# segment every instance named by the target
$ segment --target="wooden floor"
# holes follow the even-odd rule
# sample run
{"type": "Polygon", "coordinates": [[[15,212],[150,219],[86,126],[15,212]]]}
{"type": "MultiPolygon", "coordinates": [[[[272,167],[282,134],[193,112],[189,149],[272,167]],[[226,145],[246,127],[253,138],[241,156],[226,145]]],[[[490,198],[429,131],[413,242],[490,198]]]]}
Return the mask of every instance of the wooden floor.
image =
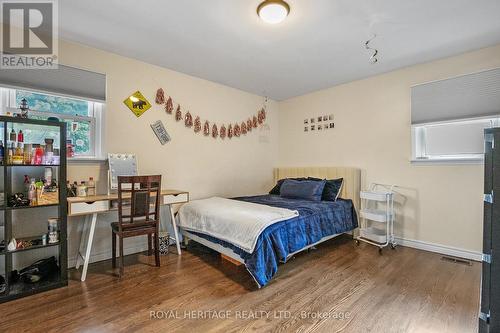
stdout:
{"type": "Polygon", "coordinates": [[[363,244],[357,248],[349,237],[342,237],[318,246],[317,250],[301,254],[287,264],[281,266],[277,277],[265,288],[258,290],[244,267],[237,267],[221,260],[216,254],[200,246],[193,246],[180,257],[174,254],[162,257],[162,268],[152,267],[155,259],[142,255],[126,257],[125,277],[121,280],[115,277],[109,261],[92,265],[86,283],[78,282],[79,273],[73,270],[69,287],[0,305],[0,332],[118,332],[122,331],[183,332],[370,332],[476,332],[480,282],[480,266],[477,262],[471,266],[443,261],[440,255],[401,247],[394,250],[387,249],[381,257],[375,248],[363,244]]]}

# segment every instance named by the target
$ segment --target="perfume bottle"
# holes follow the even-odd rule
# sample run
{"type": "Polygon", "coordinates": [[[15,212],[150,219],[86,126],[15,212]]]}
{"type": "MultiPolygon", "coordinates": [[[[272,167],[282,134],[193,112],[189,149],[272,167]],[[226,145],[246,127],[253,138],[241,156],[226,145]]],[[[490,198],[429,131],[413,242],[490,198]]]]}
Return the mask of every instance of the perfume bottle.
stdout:
{"type": "Polygon", "coordinates": [[[12,142],[15,142],[17,137],[16,133],[14,129],[15,128],[12,128],[9,136],[9,140],[12,142]]]}

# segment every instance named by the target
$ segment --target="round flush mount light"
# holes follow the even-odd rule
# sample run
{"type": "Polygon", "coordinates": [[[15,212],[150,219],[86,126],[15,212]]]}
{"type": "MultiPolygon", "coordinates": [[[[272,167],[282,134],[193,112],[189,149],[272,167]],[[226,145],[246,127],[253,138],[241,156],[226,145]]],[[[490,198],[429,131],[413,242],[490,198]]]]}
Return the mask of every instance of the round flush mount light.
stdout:
{"type": "Polygon", "coordinates": [[[266,0],[259,5],[257,9],[257,13],[260,18],[265,22],[271,24],[276,24],[284,21],[290,12],[290,6],[285,1],[281,0],[266,0]]]}

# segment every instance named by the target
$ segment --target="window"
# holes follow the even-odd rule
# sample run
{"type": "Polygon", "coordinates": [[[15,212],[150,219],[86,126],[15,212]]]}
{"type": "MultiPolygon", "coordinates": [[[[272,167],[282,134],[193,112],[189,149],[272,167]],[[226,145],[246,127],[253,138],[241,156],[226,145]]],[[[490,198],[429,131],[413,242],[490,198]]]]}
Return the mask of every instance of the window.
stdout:
{"type": "MultiPolygon", "coordinates": [[[[98,102],[63,96],[59,96],[38,92],[18,89],[0,88],[2,113],[19,111],[18,107],[22,99],[26,99],[30,108],[30,118],[45,120],[50,117],[56,117],[67,123],[67,138],[74,145],[75,159],[90,159],[103,158],[102,139],[102,122],[103,104],[98,102]]],[[[38,131],[30,131],[28,127],[25,134],[25,142],[33,141],[34,142],[41,141],[43,134],[38,131]]]]}
{"type": "Polygon", "coordinates": [[[483,139],[485,128],[498,126],[500,117],[500,68],[483,71],[416,85],[411,87],[411,112],[413,160],[418,161],[458,162],[471,161],[482,161],[484,149],[483,139]]]}
{"type": "Polygon", "coordinates": [[[482,118],[423,124],[412,125],[413,157],[414,161],[461,161],[482,160],[484,149],[483,132],[485,128],[494,127],[499,125],[500,121],[500,117],[489,117],[482,118]]]}

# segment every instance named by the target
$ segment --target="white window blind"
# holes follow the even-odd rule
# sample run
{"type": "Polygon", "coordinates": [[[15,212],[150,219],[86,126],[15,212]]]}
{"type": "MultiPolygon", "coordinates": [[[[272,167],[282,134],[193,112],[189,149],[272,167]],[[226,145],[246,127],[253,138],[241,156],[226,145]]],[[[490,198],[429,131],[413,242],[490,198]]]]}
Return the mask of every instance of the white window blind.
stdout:
{"type": "Polygon", "coordinates": [[[489,116],[500,115],[500,68],[476,73],[470,74],[444,80],[418,85],[411,88],[411,119],[412,125],[454,120],[475,118],[489,116]]]}
{"type": "Polygon", "coordinates": [[[106,99],[106,75],[59,64],[59,69],[44,69],[0,70],[0,85],[5,87],[25,89],[42,92],[84,98],[82,99],[104,102],[106,99]]]}

